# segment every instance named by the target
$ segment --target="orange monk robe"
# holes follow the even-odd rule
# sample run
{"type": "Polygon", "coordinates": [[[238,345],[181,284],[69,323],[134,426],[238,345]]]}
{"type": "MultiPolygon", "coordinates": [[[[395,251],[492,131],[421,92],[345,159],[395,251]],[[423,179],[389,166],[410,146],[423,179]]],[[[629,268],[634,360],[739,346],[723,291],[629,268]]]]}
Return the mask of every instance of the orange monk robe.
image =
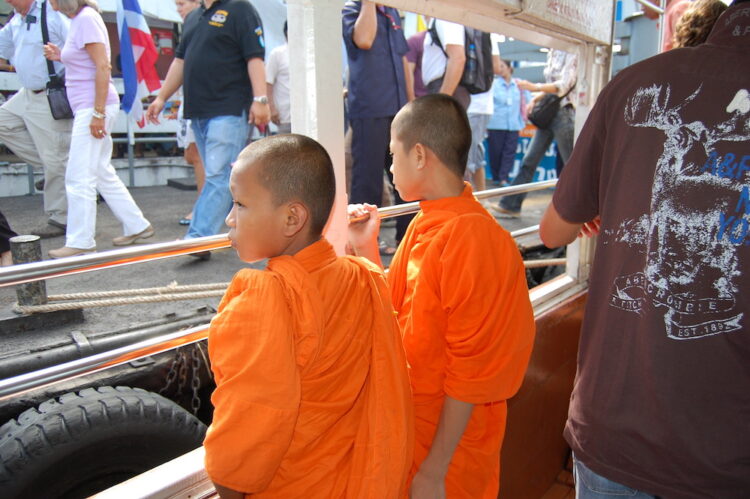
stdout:
{"type": "Polygon", "coordinates": [[[388,281],[404,339],[415,406],[416,442],[412,477],[426,456],[431,445],[446,395],[463,402],[475,404],[471,418],[451,462],[446,480],[447,498],[496,498],[498,493],[500,452],[506,421],[506,400],[515,394],[521,384],[531,352],[535,327],[521,256],[512,238],[473,197],[468,183],[461,196],[421,202],[421,211],[411,223],[391,265],[388,281]]]}
{"type": "Polygon", "coordinates": [[[242,270],[234,278],[210,327],[209,352],[217,386],[211,398],[216,410],[205,441],[207,474],[218,484],[259,497],[351,498],[388,498],[403,494],[413,452],[413,417],[405,357],[386,282],[380,270],[359,257],[337,257],[328,241],[320,240],[292,256],[271,258],[266,271],[242,270]]]}

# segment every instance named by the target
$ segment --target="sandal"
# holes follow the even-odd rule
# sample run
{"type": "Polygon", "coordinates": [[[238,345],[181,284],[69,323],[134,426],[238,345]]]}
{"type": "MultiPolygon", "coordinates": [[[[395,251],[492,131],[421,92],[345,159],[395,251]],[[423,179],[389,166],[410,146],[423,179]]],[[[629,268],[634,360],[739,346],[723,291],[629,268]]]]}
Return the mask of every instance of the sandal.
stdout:
{"type": "Polygon", "coordinates": [[[192,214],[189,215],[184,217],[179,220],[179,225],[187,226],[190,225],[192,217],[192,214]]]}

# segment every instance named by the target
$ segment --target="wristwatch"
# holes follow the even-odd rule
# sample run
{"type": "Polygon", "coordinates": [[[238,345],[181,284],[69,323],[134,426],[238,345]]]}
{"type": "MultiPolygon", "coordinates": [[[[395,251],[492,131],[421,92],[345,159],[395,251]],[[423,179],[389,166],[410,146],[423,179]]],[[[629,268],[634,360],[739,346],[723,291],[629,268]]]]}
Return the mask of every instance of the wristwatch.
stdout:
{"type": "Polygon", "coordinates": [[[263,95],[264,96],[257,96],[253,97],[253,102],[255,102],[263,104],[268,104],[268,100],[267,96],[263,95]]]}

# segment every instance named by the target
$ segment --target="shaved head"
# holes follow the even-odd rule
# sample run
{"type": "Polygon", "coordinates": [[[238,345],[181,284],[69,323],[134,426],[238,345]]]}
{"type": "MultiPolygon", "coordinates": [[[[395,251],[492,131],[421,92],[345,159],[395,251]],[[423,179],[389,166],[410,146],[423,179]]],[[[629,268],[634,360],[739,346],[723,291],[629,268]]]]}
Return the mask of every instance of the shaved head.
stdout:
{"type": "Polygon", "coordinates": [[[306,136],[295,134],[286,134],[267,137],[252,143],[241,152],[234,167],[236,169],[252,169],[261,185],[269,191],[276,206],[293,201],[301,202],[307,209],[309,213],[311,235],[316,236],[322,234],[330,214],[336,194],[335,179],[332,162],[326,150],[316,141],[306,136]]]}
{"type": "Polygon", "coordinates": [[[398,113],[394,119],[392,127],[397,139],[404,145],[406,152],[410,150],[418,143],[430,149],[439,159],[445,165],[459,177],[463,178],[471,144],[471,131],[467,115],[462,106],[453,98],[444,94],[433,94],[421,97],[405,105],[398,113]]]}

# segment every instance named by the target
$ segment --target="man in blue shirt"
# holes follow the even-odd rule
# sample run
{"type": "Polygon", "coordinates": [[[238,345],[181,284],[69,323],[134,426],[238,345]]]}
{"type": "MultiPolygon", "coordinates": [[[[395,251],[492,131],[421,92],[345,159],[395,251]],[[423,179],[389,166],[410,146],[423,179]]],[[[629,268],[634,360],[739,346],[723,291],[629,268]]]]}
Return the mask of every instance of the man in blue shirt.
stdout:
{"type": "MultiPolygon", "coordinates": [[[[405,56],[408,51],[408,46],[402,30],[400,17],[396,9],[382,6],[368,0],[348,0],[343,9],[343,33],[350,72],[347,99],[349,120],[352,130],[352,182],[349,202],[382,205],[383,171],[389,172],[391,163],[389,149],[391,123],[398,110],[407,102],[406,85],[407,62],[405,56]]],[[[397,221],[397,243],[402,238],[410,217],[399,217],[397,221]]],[[[394,190],[397,203],[403,202],[394,190]]]]}

